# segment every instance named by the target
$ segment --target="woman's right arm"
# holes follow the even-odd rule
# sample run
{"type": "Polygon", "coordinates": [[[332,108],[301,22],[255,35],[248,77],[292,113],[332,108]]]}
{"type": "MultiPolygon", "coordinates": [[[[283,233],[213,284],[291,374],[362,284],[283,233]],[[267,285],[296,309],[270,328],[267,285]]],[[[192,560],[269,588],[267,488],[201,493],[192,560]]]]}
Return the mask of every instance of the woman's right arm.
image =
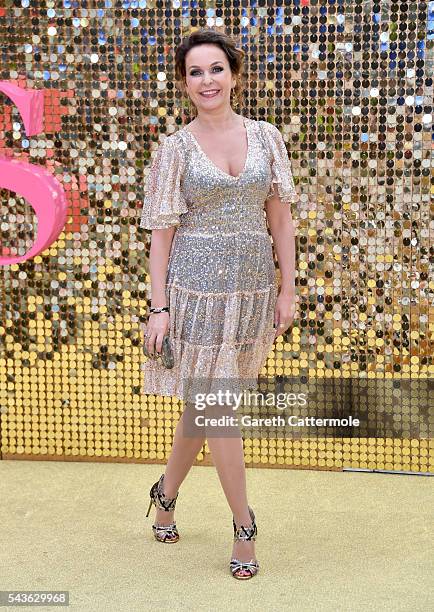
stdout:
{"type": "MultiPolygon", "coordinates": [[[[152,161],[147,180],[140,223],[140,228],[152,230],[149,263],[149,269],[151,281],[151,306],[156,308],[170,305],[166,303],[166,283],[168,266],[173,237],[177,228],[181,223],[181,215],[188,212],[188,205],[183,193],[181,186],[185,163],[183,150],[173,135],[164,139],[160,144],[152,161]]],[[[153,313],[149,317],[146,329],[148,336],[145,340],[149,354],[154,353],[154,343],[156,351],[161,353],[163,338],[169,326],[169,312],[153,313]]]]}
{"type": "MultiPolygon", "coordinates": [[[[149,259],[149,266],[151,282],[151,307],[158,308],[166,306],[166,280],[169,257],[173,238],[176,230],[176,226],[172,226],[168,228],[152,230],[151,243],[149,259]]],[[[169,313],[163,312],[161,313],[151,313],[148,322],[146,329],[147,337],[145,341],[148,350],[150,354],[154,353],[154,347],[157,352],[161,354],[163,338],[169,327],[169,313]]]]}

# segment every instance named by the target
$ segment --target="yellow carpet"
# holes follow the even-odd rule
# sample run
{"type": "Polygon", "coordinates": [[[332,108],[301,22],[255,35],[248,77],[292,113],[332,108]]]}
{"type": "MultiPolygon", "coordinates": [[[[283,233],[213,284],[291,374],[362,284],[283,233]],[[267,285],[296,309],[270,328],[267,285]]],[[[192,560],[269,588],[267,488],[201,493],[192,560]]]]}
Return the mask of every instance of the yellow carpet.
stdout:
{"type": "MultiPolygon", "coordinates": [[[[246,582],[234,580],[228,571],[232,544],[232,517],[214,467],[193,467],[180,489],[175,516],[181,538],[177,544],[161,544],[153,539],[151,527],[155,513],[154,507],[146,520],[150,488],[165,468],[159,465],[36,461],[0,461],[0,517],[2,528],[0,590],[69,590],[70,610],[87,611],[268,611],[356,611],[425,612],[434,606],[434,478],[422,476],[247,468],[249,503],[255,511],[258,528],[257,555],[260,565],[259,575],[246,582]]],[[[67,609],[37,606],[38,610],[67,609]]]]}

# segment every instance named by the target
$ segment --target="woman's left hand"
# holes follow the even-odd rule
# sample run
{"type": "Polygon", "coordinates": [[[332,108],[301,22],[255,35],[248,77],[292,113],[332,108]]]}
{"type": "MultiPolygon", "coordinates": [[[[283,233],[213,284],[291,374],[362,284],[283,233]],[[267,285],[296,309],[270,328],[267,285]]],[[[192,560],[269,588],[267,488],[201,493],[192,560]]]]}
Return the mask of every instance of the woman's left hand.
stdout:
{"type": "Polygon", "coordinates": [[[293,321],[295,315],[296,303],[296,297],[295,293],[279,293],[278,297],[276,301],[274,319],[275,331],[275,335],[274,339],[283,334],[289,327],[293,321]]]}

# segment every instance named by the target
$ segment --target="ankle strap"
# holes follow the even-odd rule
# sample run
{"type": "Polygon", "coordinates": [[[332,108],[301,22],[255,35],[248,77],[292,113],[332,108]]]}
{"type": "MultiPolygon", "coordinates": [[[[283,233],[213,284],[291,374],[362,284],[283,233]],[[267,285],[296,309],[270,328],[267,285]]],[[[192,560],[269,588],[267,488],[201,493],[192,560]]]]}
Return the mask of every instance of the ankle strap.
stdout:
{"type": "Polygon", "coordinates": [[[251,540],[255,541],[257,533],[257,527],[255,521],[252,521],[252,526],[245,526],[241,525],[238,529],[234,528],[234,541],[247,541],[251,540]]]}
{"type": "Polygon", "coordinates": [[[251,526],[245,526],[241,525],[237,530],[234,518],[233,521],[234,541],[241,540],[247,541],[250,540],[256,540],[257,531],[257,527],[255,521],[255,515],[251,507],[248,506],[249,513],[251,518],[251,526]]]}
{"type": "Polygon", "coordinates": [[[164,474],[162,474],[158,482],[156,490],[155,499],[156,504],[158,508],[167,511],[171,511],[175,509],[176,501],[179,494],[179,490],[174,498],[166,497],[162,491],[163,487],[164,478],[164,474]]]}

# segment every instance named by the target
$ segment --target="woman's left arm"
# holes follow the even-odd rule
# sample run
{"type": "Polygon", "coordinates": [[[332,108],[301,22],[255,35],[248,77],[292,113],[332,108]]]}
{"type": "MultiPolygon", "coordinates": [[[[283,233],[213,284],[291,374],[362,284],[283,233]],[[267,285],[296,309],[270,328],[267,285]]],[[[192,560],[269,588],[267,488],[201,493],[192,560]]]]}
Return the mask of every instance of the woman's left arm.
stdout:
{"type": "Polygon", "coordinates": [[[272,236],[281,275],[281,284],[278,297],[276,302],[274,322],[276,327],[276,332],[275,337],[283,334],[293,321],[295,314],[296,301],[295,288],[295,234],[293,221],[289,205],[281,202],[280,197],[277,194],[266,201],[265,207],[268,225],[272,236]]]}

